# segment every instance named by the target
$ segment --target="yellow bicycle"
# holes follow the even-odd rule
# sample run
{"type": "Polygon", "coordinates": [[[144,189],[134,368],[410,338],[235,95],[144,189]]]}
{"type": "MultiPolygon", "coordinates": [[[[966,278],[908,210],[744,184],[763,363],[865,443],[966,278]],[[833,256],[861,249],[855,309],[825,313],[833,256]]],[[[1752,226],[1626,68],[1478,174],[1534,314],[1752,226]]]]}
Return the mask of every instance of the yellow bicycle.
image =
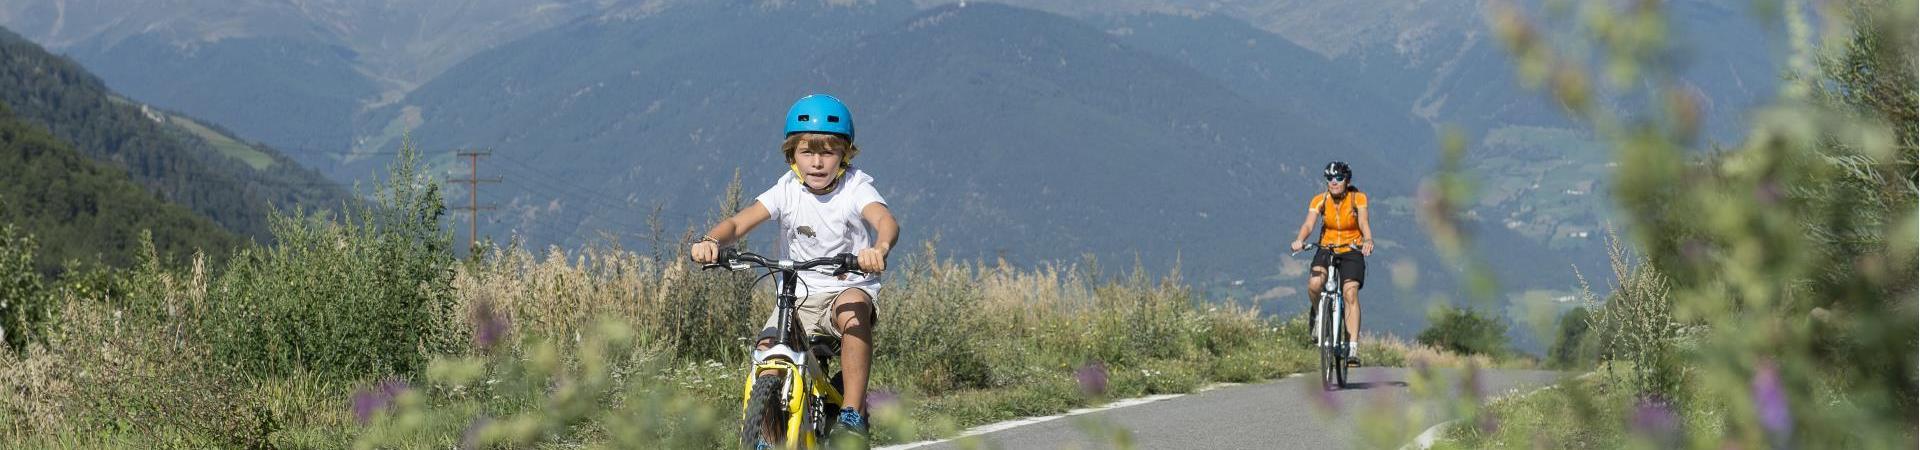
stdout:
{"type": "Polygon", "coordinates": [[[850,253],[805,261],[769,260],[757,254],[724,248],[716,262],[702,268],[722,268],[735,271],[752,270],[767,270],[766,276],[778,275],[776,313],[779,319],[774,344],[765,350],[755,349],[743,394],[740,439],[743,448],[811,449],[822,446],[838,415],[843,400],[838,376],[828,377],[828,363],[838,352],[838,340],[825,336],[810,336],[803,352],[795,314],[797,298],[795,291],[799,271],[827,268],[834,275],[859,274],[857,257],[850,253]]]}

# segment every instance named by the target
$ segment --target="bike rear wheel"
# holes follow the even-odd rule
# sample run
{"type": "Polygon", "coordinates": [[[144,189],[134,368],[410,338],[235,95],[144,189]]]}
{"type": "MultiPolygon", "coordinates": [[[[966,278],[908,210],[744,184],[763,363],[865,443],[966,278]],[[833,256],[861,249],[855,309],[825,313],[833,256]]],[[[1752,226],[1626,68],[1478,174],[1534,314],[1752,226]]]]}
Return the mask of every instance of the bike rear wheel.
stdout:
{"type": "Polygon", "coordinates": [[[778,375],[763,375],[756,378],[742,418],[740,434],[740,448],[754,449],[762,440],[774,448],[784,447],[788,415],[781,403],[781,391],[784,379],[778,375]]]}

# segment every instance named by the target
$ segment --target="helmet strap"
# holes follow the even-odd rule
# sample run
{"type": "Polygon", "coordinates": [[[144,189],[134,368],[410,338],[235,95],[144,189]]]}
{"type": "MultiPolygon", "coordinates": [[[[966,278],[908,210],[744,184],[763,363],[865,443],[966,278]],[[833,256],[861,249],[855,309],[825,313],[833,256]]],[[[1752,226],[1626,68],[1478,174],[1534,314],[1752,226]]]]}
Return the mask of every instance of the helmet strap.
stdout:
{"type": "MultiPolygon", "coordinates": [[[[838,187],[840,183],[844,178],[848,165],[842,164],[838,169],[833,180],[826,191],[831,192],[838,187]]],[[[804,175],[798,168],[797,163],[790,163],[790,170],[794,173],[796,180],[806,189],[811,190],[812,188],[806,185],[804,175]]]]}

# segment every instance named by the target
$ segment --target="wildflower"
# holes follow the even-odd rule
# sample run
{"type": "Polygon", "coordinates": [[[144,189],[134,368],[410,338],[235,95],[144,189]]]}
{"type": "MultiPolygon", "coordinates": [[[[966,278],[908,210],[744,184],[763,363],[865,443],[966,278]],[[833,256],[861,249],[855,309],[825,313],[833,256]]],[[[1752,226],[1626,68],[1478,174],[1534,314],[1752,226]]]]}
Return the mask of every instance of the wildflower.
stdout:
{"type": "Polygon", "coordinates": [[[391,406],[396,398],[408,390],[408,386],[402,379],[390,377],[376,386],[358,391],[354,394],[351,406],[355,416],[362,424],[368,423],[375,414],[391,406]]]}
{"type": "Polygon", "coordinates": [[[1632,429],[1639,434],[1656,437],[1669,437],[1679,431],[1679,420],[1677,416],[1672,410],[1668,402],[1655,398],[1643,398],[1638,402],[1631,423],[1632,429]]]}
{"type": "Polygon", "coordinates": [[[482,432],[491,422],[487,417],[481,416],[474,419],[466,429],[462,432],[460,444],[460,449],[477,449],[482,448],[480,440],[482,432]]]}
{"type": "Polygon", "coordinates": [[[1108,386],[1108,370],[1102,362],[1096,361],[1090,361],[1075,371],[1075,377],[1083,394],[1090,396],[1100,396],[1105,394],[1108,386]]]}
{"type": "Polygon", "coordinates": [[[900,402],[898,394],[893,391],[886,389],[877,389],[868,393],[866,401],[869,410],[877,411],[900,407],[900,402]]]}
{"type": "Polygon", "coordinates": [[[482,300],[473,309],[474,337],[474,345],[482,350],[490,349],[504,337],[509,329],[507,318],[496,312],[490,301],[482,300]]]}
{"type": "Polygon", "coordinates": [[[1758,367],[1751,384],[1753,401],[1762,426],[1777,438],[1783,440],[1792,434],[1792,424],[1790,408],[1776,366],[1770,361],[1763,361],[1758,367]]]}

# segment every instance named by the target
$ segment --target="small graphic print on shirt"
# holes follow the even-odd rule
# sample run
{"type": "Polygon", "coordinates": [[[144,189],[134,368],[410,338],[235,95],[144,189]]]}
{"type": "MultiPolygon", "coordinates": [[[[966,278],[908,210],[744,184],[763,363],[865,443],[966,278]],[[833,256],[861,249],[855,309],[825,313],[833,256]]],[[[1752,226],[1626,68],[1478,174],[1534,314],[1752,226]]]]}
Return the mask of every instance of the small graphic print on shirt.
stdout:
{"type": "Polygon", "coordinates": [[[796,228],[797,232],[807,237],[812,238],[816,237],[815,233],[811,227],[802,225],[796,228]]]}

